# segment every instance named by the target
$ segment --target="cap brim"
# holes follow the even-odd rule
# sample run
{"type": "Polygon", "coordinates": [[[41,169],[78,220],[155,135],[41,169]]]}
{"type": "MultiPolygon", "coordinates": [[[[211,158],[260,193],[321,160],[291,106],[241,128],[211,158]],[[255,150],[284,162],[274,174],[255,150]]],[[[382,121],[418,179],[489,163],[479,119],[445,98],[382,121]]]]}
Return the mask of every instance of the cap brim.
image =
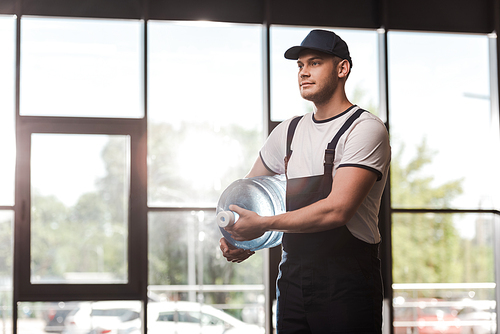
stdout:
{"type": "Polygon", "coordinates": [[[299,46],[295,46],[290,48],[285,52],[284,57],[287,59],[293,60],[297,60],[298,59],[301,52],[308,49],[318,51],[327,54],[334,55],[336,55],[332,53],[324,50],[325,49],[310,47],[299,46]]]}
{"type": "Polygon", "coordinates": [[[301,51],[305,49],[307,49],[301,46],[295,46],[290,48],[285,52],[284,57],[287,59],[293,60],[297,60],[301,51]]]}

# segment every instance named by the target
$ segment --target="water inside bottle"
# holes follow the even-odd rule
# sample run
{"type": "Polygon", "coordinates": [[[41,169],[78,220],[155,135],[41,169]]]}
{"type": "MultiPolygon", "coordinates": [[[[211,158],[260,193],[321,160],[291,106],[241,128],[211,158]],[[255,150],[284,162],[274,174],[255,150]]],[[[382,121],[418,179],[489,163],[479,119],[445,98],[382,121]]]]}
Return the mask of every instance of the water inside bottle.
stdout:
{"type": "MultiPolygon", "coordinates": [[[[278,176],[261,176],[237,180],[228,186],[221,195],[217,206],[216,215],[220,212],[229,210],[229,205],[234,204],[245,209],[253,211],[262,216],[271,216],[286,212],[285,204],[286,180],[283,174],[278,176]]],[[[282,232],[270,231],[264,233],[261,237],[248,241],[235,241],[224,228],[220,228],[222,235],[233,245],[238,248],[247,249],[255,251],[260,249],[273,247],[281,244],[282,232]]]]}

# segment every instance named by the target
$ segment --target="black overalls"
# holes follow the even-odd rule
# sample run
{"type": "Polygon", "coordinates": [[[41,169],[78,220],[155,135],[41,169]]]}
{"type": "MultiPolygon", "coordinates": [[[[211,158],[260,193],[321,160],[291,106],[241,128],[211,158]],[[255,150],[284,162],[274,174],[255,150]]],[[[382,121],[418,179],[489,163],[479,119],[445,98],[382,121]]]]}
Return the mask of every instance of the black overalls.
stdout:
{"type": "MultiPolygon", "coordinates": [[[[277,284],[277,324],[278,334],[303,333],[381,333],[382,319],[382,303],[383,299],[380,263],[378,256],[378,244],[369,244],[353,236],[345,226],[318,233],[285,233],[282,242],[283,252],[277,284]]],[[[286,204],[289,212],[309,205],[328,196],[332,186],[332,176],[335,148],[340,137],[364,110],[360,109],[349,118],[330,143],[325,153],[324,175],[291,179],[287,179],[286,204]]],[[[298,117],[291,122],[288,130],[286,166],[291,153],[290,144],[298,121],[298,117]]]]}

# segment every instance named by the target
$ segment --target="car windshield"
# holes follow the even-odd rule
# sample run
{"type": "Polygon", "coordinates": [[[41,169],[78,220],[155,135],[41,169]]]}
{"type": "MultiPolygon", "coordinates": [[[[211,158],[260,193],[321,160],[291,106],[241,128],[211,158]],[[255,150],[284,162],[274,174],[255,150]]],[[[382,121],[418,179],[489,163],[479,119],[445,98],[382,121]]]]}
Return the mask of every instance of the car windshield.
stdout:
{"type": "Polygon", "coordinates": [[[200,323],[200,315],[202,315],[198,312],[176,311],[178,312],[171,311],[173,312],[163,312],[159,314],[157,322],[158,321],[170,321],[181,322],[196,323],[200,323]]]}
{"type": "Polygon", "coordinates": [[[196,323],[200,323],[203,325],[223,325],[224,321],[216,317],[203,313],[195,311],[175,311],[177,312],[171,311],[173,312],[161,312],[158,317],[157,321],[168,322],[177,322],[196,323]]]}

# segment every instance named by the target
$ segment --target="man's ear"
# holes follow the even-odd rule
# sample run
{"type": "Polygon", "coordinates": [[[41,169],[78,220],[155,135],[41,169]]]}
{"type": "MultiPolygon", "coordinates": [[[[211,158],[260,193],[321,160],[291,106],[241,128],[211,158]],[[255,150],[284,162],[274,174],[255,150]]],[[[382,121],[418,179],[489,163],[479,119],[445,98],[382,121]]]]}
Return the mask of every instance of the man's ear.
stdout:
{"type": "Polygon", "coordinates": [[[341,78],[347,78],[348,75],[350,71],[350,64],[348,60],[344,59],[345,60],[340,61],[338,65],[338,77],[341,78]]]}

